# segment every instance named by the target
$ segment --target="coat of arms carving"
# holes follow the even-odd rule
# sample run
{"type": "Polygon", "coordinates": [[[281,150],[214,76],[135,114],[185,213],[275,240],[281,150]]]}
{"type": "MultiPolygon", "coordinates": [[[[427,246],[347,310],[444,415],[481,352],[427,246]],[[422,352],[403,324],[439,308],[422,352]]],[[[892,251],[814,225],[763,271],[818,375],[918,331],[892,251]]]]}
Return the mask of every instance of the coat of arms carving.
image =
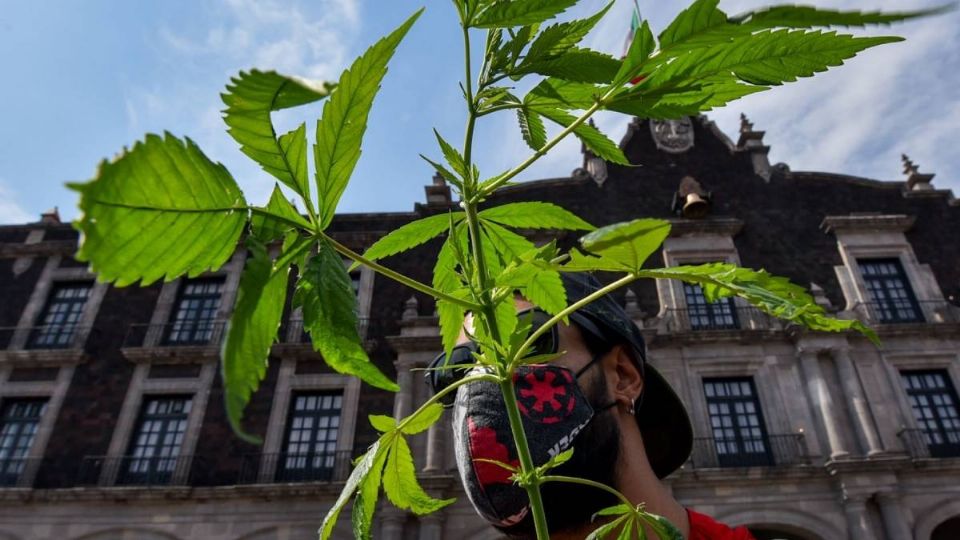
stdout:
{"type": "Polygon", "coordinates": [[[690,118],[685,116],[678,119],[670,120],[651,120],[650,124],[652,136],[656,145],[660,149],[670,153],[682,153],[692,148],[694,141],[694,135],[693,126],[690,118]]]}

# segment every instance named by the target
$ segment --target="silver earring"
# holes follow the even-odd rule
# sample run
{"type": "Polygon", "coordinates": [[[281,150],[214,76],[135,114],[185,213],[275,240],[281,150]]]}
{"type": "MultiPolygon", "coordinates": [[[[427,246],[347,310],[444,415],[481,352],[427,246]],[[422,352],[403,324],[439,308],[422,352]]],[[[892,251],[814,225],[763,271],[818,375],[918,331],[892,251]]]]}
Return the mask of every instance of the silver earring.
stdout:
{"type": "Polygon", "coordinates": [[[631,398],[630,403],[631,403],[630,406],[629,411],[631,415],[635,414],[635,398],[631,398]]]}

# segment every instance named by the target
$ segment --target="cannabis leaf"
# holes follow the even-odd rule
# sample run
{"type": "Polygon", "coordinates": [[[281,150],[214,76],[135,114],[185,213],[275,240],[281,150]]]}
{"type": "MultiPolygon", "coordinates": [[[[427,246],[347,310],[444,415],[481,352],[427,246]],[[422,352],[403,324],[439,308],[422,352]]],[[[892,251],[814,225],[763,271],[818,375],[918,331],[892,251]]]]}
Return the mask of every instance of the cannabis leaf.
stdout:
{"type": "Polygon", "coordinates": [[[192,277],[207,271],[219,269],[234,253],[248,216],[246,202],[234,179],[223,166],[208,159],[191,139],[181,140],[166,132],[164,137],[151,134],[114,160],[101,162],[97,175],[91,182],[68,185],[80,193],[80,217],[73,225],[82,233],[76,259],[88,262],[100,280],[123,286],[139,281],[145,286],[159,279],[172,280],[185,274],[192,277]]]}

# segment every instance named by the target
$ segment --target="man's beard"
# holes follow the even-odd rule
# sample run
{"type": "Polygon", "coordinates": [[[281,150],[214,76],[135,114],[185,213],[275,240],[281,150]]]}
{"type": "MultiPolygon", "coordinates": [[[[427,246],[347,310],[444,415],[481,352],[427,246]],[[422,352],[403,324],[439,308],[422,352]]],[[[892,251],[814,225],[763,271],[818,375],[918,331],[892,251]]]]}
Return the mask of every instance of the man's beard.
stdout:
{"type": "MultiPolygon", "coordinates": [[[[601,370],[594,370],[583,392],[596,412],[586,427],[579,433],[574,442],[572,456],[569,461],[548,471],[547,475],[567,476],[591,480],[616,488],[616,466],[619,458],[620,440],[619,428],[610,408],[603,405],[609,400],[605,379],[601,370]]],[[[549,530],[554,533],[576,530],[591,522],[594,514],[604,508],[616,505],[619,500],[607,492],[594,487],[564,482],[550,482],[540,487],[549,530]]],[[[535,532],[532,515],[528,514],[520,523],[501,530],[512,538],[534,538],[535,532]]]]}

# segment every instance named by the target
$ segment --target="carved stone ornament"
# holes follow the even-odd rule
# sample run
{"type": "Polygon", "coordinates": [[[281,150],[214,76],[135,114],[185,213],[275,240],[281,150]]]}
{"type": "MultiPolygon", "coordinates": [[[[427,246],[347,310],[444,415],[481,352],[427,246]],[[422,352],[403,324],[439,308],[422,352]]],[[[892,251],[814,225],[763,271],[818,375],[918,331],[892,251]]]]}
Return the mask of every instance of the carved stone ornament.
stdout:
{"type": "Polygon", "coordinates": [[[658,148],[670,153],[681,153],[686,151],[693,147],[694,141],[694,132],[692,122],[690,118],[685,116],[674,120],[651,120],[650,124],[652,136],[658,148]]]}

